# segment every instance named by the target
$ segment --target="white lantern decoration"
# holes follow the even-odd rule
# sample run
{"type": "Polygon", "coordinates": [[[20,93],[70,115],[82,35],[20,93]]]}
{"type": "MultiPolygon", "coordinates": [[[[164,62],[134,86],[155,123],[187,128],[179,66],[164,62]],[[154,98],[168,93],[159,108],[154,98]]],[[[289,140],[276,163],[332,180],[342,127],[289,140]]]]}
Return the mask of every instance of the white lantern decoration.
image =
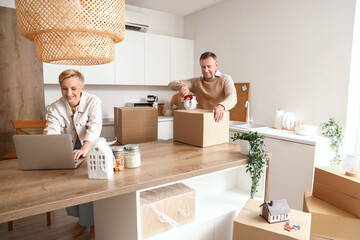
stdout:
{"type": "Polygon", "coordinates": [[[88,177],[91,179],[107,179],[111,178],[114,174],[113,168],[114,166],[114,158],[113,153],[111,149],[105,139],[106,138],[98,138],[94,143],[92,147],[87,156],[88,172],[88,177]]]}
{"type": "Polygon", "coordinates": [[[346,175],[356,177],[360,172],[360,155],[353,155],[349,154],[351,155],[346,155],[346,156],[343,162],[343,168],[346,172],[346,175]]]}

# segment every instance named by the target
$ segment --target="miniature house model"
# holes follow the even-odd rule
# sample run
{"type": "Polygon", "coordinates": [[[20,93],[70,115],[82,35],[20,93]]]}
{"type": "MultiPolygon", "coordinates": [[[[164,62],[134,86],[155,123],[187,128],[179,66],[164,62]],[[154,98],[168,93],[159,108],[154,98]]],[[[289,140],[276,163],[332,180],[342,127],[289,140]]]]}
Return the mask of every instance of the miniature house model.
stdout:
{"type": "Polygon", "coordinates": [[[111,149],[106,142],[107,141],[103,138],[99,138],[94,144],[89,152],[87,156],[88,172],[88,177],[91,179],[108,179],[112,177],[114,173],[113,170],[113,154],[111,149]]]}
{"type": "Polygon", "coordinates": [[[280,200],[276,200],[264,202],[260,207],[262,207],[261,213],[262,217],[270,223],[285,221],[289,220],[290,216],[290,210],[287,202],[285,198],[280,200]]]}

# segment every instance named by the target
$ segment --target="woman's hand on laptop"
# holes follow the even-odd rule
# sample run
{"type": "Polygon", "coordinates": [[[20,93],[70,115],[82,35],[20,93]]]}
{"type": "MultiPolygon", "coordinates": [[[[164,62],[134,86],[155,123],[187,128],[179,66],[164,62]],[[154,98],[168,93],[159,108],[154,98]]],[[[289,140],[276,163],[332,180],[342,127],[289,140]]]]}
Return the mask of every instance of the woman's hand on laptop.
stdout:
{"type": "Polygon", "coordinates": [[[74,159],[76,160],[80,158],[81,157],[86,157],[87,153],[90,151],[91,147],[91,145],[92,145],[90,141],[84,141],[84,143],[80,149],[77,149],[73,151],[74,153],[74,159]]]}

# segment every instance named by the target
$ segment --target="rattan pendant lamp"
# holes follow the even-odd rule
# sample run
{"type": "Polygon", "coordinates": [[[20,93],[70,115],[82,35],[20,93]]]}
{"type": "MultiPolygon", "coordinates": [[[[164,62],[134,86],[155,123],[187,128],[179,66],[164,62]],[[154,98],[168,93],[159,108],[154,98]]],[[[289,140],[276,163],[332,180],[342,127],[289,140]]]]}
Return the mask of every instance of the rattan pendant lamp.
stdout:
{"type": "Polygon", "coordinates": [[[18,28],[21,35],[30,40],[35,42],[36,53],[39,60],[47,63],[71,65],[95,65],[108,63],[114,60],[114,44],[123,41],[125,34],[125,5],[124,0],[15,0],[18,28]]]}

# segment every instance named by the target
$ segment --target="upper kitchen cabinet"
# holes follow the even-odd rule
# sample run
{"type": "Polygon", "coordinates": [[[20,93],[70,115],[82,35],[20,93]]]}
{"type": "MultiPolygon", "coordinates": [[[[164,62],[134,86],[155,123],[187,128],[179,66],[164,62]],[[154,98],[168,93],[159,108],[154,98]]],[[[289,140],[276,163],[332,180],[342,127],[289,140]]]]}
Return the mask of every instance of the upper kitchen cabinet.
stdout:
{"type": "Polygon", "coordinates": [[[44,75],[44,84],[57,84],[59,74],[63,71],[67,69],[73,68],[80,71],[85,76],[85,84],[102,85],[138,85],[167,86],[171,80],[180,80],[190,78],[194,76],[194,41],[191,40],[160,35],[126,30],[125,38],[122,42],[115,44],[115,60],[109,64],[85,66],[58,65],[43,63],[44,75]]]}
{"type": "Polygon", "coordinates": [[[145,85],[145,71],[144,67],[145,65],[144,61],[145,51],[145,33],[141,32],[129,31],[127,30],[125,34],[125,39],[121,43],[115,44],[115,80],[116,84],[129,85],[145,85]]]}
{"type": "Polygon", "coordinates": [[[186,39],[172,37],[171,40],[171,81],[176,80],[182,80],[194,77],[194,41],[186,39]]]}
{"type": "Polygon", "coordinates": [[[110,62],[110,63],[99,65],[81,66],[80,68],[81,72],[84,76],[85,80],[85,85],[88,84],[94,84],[102,85],[115,84],[115,69],[114,62],[110,62]]]}
{"type": "MultiPolygon", "coordinates": [[[[59,75],[64,71],[68,69],[73,69],[77,70],[81,72],[81,66],[67,65],[59,65],[53,64],[43,63],[43,71],[44,83],[47,84],[58,84],[59,82],[59,75]]],[[[86,75],[85,78],[86,79],[86,75]]],[[[86,80],[85,81],[86,84],[86,80]]]]}
{"type": "Polygon", "coordinates": [[[170,37],[166,36],[151,34],[146,34],[145,37],[145,85],[155,85],[166,86],[170,81],[171,74],[170,65],[170,37]]]}

